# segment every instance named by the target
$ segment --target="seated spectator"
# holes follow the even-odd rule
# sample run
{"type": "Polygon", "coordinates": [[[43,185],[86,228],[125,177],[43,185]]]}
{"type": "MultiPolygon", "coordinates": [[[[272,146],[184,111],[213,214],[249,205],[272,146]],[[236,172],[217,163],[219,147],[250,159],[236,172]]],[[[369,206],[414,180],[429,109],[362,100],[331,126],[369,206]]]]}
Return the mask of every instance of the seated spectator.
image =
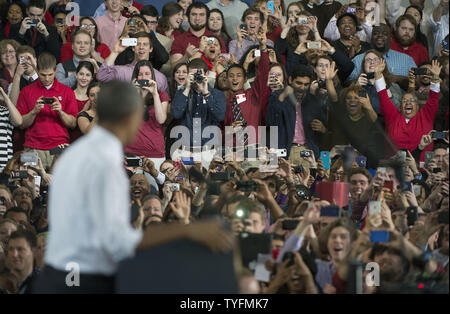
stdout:
{"type": "Polygon", "coordinates": [[[121,34],[127,20],[127,18],[121,15],[121,5],[119,1],[115,0],[103,0],[107,10],[107,12],[105,15],[96,17],[95,21],[97,25],[98,38],[97,39],[100,43],[104,43],[112,51],[115,45],[121,34]]]}
{"type": "Polygon", "coordinates": [[[2,28],[0,30],[0,40],[7,39],[11,39],[18,38],[18,33],[23,19],[26,15],[26,5],[21,1],[15,1],[13,2],[9,2],[4,9],[5,15],[1,17],[3,24],[2,28]]]}
{"type": "Polygon", "coordinates": [[[83,134],[87,133],[96,125],[97,121],[97,115],[96,111],[97,105],[97,95],[100,89],[100,83],[94,82],[90,84],[87,89],[86,92],[88,96],[88,100],[83,111],[79,112],[77,119],[77,123],[78,127],[83,134]]]}
{"type": "MultiPolygon", "coordinates": [[[[198,50],[202,36],[211,37],[215,35],[211,31],[207,30],[207,24],[209,16],[209,9],[204,3],[198,2],[194,2],[188,7],[187,14],[189,18],[189,23],[190,27],[188,31],[177,37],[177,40],[173,42],[171,50],[171,55],[170,59],[172,68],[179,63],[186,63],[198,50]]],[[[226,51],[225,45],[220,37],[222,52],[225,53],[226,51]]]]}
{"type": "MultiPolygon", "coordinates": [[[[383,54],[390,73],[394,75],[407,76],[410,69],[416,67],[416,64],[413,58],[403,53],[391,49],[391,40],[392,40],[390,28],[385,24],[381,24],[373,28],[371,40],[371,44],[373,48],[383,54]]],[[[352,59],[354,66],[353,71],[348,78],[348,80],[354,80],[358,78],[361,72],[361,65],[365,54],[360,54],[352,59]]]]}
{"type": "Polygon", "coordinates": [[[132,153],[137,156],[144,156],[150,159],[155,165],[156,169],[159,169],[160,164],[165,160],[165,156],[163,126],[166,121],[170,99],[166,92],[157,89],[156,83],[154,80],[154,73],[152,65],[149,61],[143,60],[137,63],[133,72],[132,78],[132,82],[140,92],[145,104],[145,110],[144,117],[134,141],[125,147],[124,151],[132,153]],[[148,85],[141,85],[140,81],[147,81],[148,85]]]}
{"type": "Polygon", "coordinates": [[[179,4],[172,2],[168,2],[163,6],[162,10],[162,14],[160,18],[159,18],[157,30],[159,33],[173,40],[178,36],[185,32],[181,27],[183,20],[183,8],[179,4]]]}
{"type": "Polygon", "coordinates": [[[0,78],[6,81],[8,85],[12,83],[15,75],[18,63],[17,54],[17,50],[20,46],[20,44],[14,40],[7,39],[9,40],[2,40],[0,43],[0,67],[1,71],[0,74],[0,78]]]}
{"type": "MultiPolygon", "coordinates": [[[[97,80],[101,82],[111,81],[112,80],[131,81],[133,71],[136,63],[142,60],[149,60],[150,54],[153,49],[153,44],[148,33],[142,32],[135,34],[137,40],[137,45],[134,49],[134,59],[131,64],[123,65],[114,65],[116,59],[120,53],[124,51],[127,47],[122,45],[121,40],[117,41],[115,46],[110,55],[101,66],[97,74],[97,80]]],[[[155,75],[155,80],[157,83],[158,89],[165,91],[168,89],[167,78],[160,72],[154,69],[155,75]]]]}
{"type": "Polygon", "coordinates": [[[58,60],[60,56],[61,48],[61,44],[57,31],[55,27],[43,22],[44,16],[46,9],[46,4],[44,0],[29,0],[27,7],[27,17],[23,19],[17,38],[14,38],[21,44],[30,46],[34,48],[38,58],[43,52],[51,53],[58,60]],[[32,20],[39,20],[36,26],[32,26],[32,20]]]}
{"type": "MultiPolygon", "coordinates": [[[[230,53],[234,55],[237,60],[240,60],[246,51],[251,47],[258,44],[259,40],[258,39],[259,34],[264,31],[263,27],[264,21],[264,15],[259,11],[253,8],[248,8],[242,16],[242,21],[246,26],[248,30],[241,29],[239,25],[237,28],[237,39],[231,41],[229,45],[229,49],[230,53]]],[[[270,40],[267,39],[267,45],[274,48],[274,43],[270,40]]]]}
{"type": "MultiPolygon", "coordinates": [[[[108,46],[98,41],[98,30],[97,25],[95,21],[92,17],[87,16],[80,19],[80,27],[78,28],[85,30],[90,33],[92,39],[92,43],[91,48],[90,57],[100,63],[103,63],[105,58],[106,59],[109,55],[111,51],[108,46]]],[[[62,63],[70,59],[72,59],[74,54],[73,49],[73,44],[70,42],[66,42],[68,43],[63,44],[61,50],[61,56],[59,62],[62,63]]]]}
{"type": "Polygon", "coordinates": [[[386,90],[386,84],[382,74],[386,64],[383,60],[375,69],[375,84],[380,100],[380,109],[386,123],[386,130],[393,143],[399,148],[404,148],[412,151],[417,147],[420,142],[422,135],[426,134],[432,129],[434,120],[438,107],[438,101],[440,86],[440,80],[439,76],[442,68],[436,60],[432,62],[431,72],[433,76],[430,89],[430,95],[426,105],[419,110],[416,96],[408,93],[403,96],[400,111],[397,110],[390,100],[386,90]]]}
{"type": "Polygon", "coordinates": [[[90,33],[80,28],[75,34],[74,33],[72,47],[73,45],[74,57],[66,61],[57,65],[57,70],[56,77],[60,83],[72,88],[76,85],[77,79],[76,74],[76,70],[81,62],[85,61],[89,62],[93,65],[95,74],[98,72],[99,66],[95,60],[91,58],[92,42],[90,33]]]}
{"type": "Polygon", "coordinates": [[[54,156],[49,154],[49,150],[63,144],[68,144],[69,140],[69,135],[67,129],[73,129],[76,125],[76,118],[77,104],[73,90],[66,86],[60,83],[55,79],[56,69],[56,61],[55,57],[49,54],[42,54],[39,58],[37,64],[39,79],[40,80],[24,88],[21,92],[18,99],[17,108],[23,117],[23,123],[21,127],[26,130],[26,139],[24,144],[25,150],[38,152],[43,164],[46,169],[50,169],[54,156]],[[43,97],[49,98],[53,98],[53,103],[49,105],[44,103],[43,97]]]}
{"type": "Polygon", "coordinates": [[[411,56],[416,64],[420,64],[425,61],[429,61],[429,57],[427,49],[421,44],[417,40],[417,24],[415,19],[410,15],[403,15],[397,19],[395,26],[396,30],[394,33],[392,38],[391,49],[411,56]]]}
{"type": "Polygon", "coordinates": [[[231,38],[226,29],[227,25],[226,25],[224,16],[222,11],[218,9],[211,9],[207,27],[209,31],[210,31],[222,39],[226,46],[227,48],[229,44],[231,40],[231,38]]]}

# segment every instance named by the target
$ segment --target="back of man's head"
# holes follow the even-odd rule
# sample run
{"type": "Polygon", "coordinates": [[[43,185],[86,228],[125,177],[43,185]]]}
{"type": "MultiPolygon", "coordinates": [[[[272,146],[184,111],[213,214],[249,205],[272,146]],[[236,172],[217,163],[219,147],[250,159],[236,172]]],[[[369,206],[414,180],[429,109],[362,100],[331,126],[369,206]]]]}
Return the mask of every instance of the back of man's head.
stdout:
{"type": "Polygon", "coordinates": [[[142,109],[143,101],[136,88],[129,83],[113,80],[102,85],[102,87],[98,93],[97,110],[98,119],[99,123],[116,123],[120,121],[125,117],[142,109]]]}

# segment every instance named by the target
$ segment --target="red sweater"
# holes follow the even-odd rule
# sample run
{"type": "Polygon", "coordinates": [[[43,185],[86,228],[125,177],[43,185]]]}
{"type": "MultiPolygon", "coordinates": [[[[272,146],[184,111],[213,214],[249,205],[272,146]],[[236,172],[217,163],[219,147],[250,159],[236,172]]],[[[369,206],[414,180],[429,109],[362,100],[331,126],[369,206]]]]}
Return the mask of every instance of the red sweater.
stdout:
{"type": "MultiPolygon", "coordinates": [[[[236,95],[245,94],[246,99],[247,100],[239,104],[240,109],[247,124],[247,126],[253,126],[256,131],[256,139],[258,139],[258,126],[264,126],[265,116],[269,96],[271,92],[269,87],[267,86],[269,67],[269,54],[267,51],[261,53],[261,58],[258,67],[256,77],[251,88],[244,91],[242,90],[229,96],[227,102],[226,115],[223,124],[225,126],[231,126],[234,121],[232,109],[233,99],[236,95]]],[[[254,143],[249,140],[249,144],[254,144],[254,143]]]]}
{"type": "MultiPolygon", "coordinates": [[[[421,139],[424,134],[428,134],[433,128],[433,124],[439,105],[438,100],[439,96],[439,92],[433,91],[433,85],[430,89],[429,97],[426,103],[412,119],[407,124],[406,120],[391,101],[387,93],[385,86],[380,86],[384,82],[377,81],[376,83],[379,99],[380,97],[380,109],[386,123],[386,130],[389,136],[398,148],[405,148],[411,151],[415,150],[419,144],[421,139]]],[[[431,151],[431,145],[424,150],[427,151],[431,151]]],[[[423,160],[423,153],[420,159],[423,160]]]]}
{"type": "Polygon", "coordinates": [[[421,44],[416,41],[411,46],[404,48],[396,41],[394,37],[392,37],[391,47],[390,48],[401,53],[407,54],[413,58],[417,66],[419,66],[422,62],[429,61],[429,57],[427,49],[421,44]]]}

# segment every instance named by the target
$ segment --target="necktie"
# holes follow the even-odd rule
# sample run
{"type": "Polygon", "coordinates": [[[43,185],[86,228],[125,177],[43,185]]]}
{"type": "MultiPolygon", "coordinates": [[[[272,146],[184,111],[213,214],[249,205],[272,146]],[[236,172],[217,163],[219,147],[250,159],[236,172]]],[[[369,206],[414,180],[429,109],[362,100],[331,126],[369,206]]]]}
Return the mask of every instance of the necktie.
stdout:
{"type": "Polygon", "coordinates": [[[31,28],[33,29],[32,43],[32,47],[36,46],[35,45],[36,40],[37,36],[37,31],[36,27],[31,28]]]}
{"type": "MultiPolygon", "coordinates": [[[[243,127],[246,127],[246,123],[247,124],[243,116],[240,108],[237,102],[237,98],[235,95],[233,98],[232,110],[233,116],[234,121],[240,121],[244,122],[242,124],[243,127]]],[[[247,133],[244,133],[243,137],[244,136],[243,140],[244,146],[248,145],[248,137],[247,133]]]]}

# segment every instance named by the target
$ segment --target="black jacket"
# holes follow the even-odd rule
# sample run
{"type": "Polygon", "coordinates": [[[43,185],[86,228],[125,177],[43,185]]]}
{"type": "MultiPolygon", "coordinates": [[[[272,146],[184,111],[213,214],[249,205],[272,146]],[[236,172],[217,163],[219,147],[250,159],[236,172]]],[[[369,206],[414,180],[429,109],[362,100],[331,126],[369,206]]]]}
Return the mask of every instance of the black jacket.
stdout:
{"type": "MultiPolygon", "coordinates": [[[[281,103],[278,98],[282,91],[276,91],[271,94],[269,100],[265,120],[266,126],[278,126],[278,149],[284,148],[287,149],[289,157],[291,147],[295,133],[296,115],[296,104],[289,96],[281,103]]],[[[303,126],[305,135],[306,146],[313,151],[317,159],[319,156],[319,144],[322,139],[321,133],[313,131],[311,128],[311,124],[312,120],[317,119],[321,121],[326,127],[327,123],[327,108],[321,105],[317,97],[308,93],[304,98],[301,105],[303,126]]],[[[266,142],[270,145],[270,139],[266,142]]],[[[269,130],[267,134],[270,134],[269,130]]]]}
{"type": "Polygon", "coordinates": [[[44,23],[49,33],[49,35],[46,39],[42,33],[37,32],[36,40],[34,45],[32,44],[33,34],[33,28],[29,28],[23,36],[19,34],[17,38],[9,38],[11,39],[15,39],[21,44],[30,46],[34,48],[36,53],[36,57],[37,57],[44,52],[47,52],[55,56],[56,60],[59,60],[61,51],[62,43],[60,38],[55,27],[44,23]]]}

